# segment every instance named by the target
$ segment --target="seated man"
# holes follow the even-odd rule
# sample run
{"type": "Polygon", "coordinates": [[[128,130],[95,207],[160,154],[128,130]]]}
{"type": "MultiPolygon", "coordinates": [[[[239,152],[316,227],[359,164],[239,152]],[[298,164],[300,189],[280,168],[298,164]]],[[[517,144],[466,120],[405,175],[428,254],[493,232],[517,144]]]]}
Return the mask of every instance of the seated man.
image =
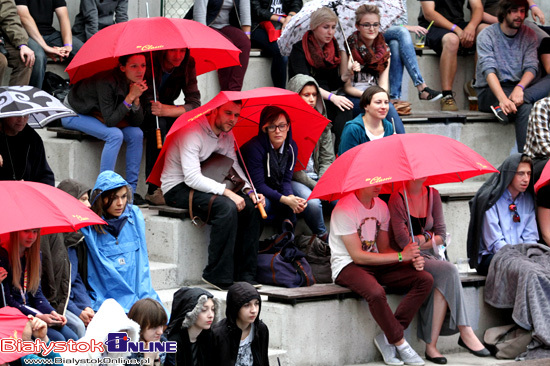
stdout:
{"type": "MultiPolygon", "coordinates": [[[[235,281],[244,281],[259,286],[255,279],[256,275],[258,244],[260,233],[260,214],[254,207],[257,198],[253,194],[243,172],[238,163],[234,148],[235,140],[231,131],[238,119],[242,105],[241,101],[230,101],[200,117],[184,128],[180,129],[174,137],[173,144],[167,147],[164,166],[161,176],[161,186],[167,205],[186,209],[190,207],[190,194],[192,194],[192,211],[212,226],[208,254],[208,263],[203,272],[203,281],[217,289],[228,289],[235,281]],[[201,171],[201,163],[210,157],[214,152],[233,159],[233,167],[239,176],[246,182],[243,189],[237,193],[227,189],[226,185],[204,176],[201,171]]],[[[264,204],[264,196],[259,194],[260,201],[264,204]]]]}
{"type": "Polygon", "coordinates": [[[550,156],[550,127],[549,123],[550,115],[550,97],[546,97],[536,102],[530,112],[527,128],[527,135],[523,153],[533,160],[533,181],[536,182],[539,178],[544,167],[550,156]]]}
{"type": "Polygon", "coordinates": [[[36,59],[30,79],[29,85],[42,89],[42,85],[44,80],[46,69],[47,57],[51,58],[55,61],[61,61],[66,58],[71,59],[78,51],[82,47],[83,43],[80,39],[72,36],[71,28],[68,11],[65,0],[16,0],[17,10],[22,22],[23,26],[29,35],[29,41],[28,46],[34,51],[36,59]],[[57,31],[53,26],[53,13],[56,13],[61,31],[57,31]]]}
{"type": "Polygon", "coordinates": [[[329,243],[332,254],[331,258],[332,276],[335,283],[347,287],[367,300],[371,314],[382,330],[374,339],[375,345],[382,355],[385,363],[389,365],[424,365],[424,362],[404,338],[404,331],[408,326],[424,301],[431,291],[433,283],[433,276],[424,270],[424,259],[420,254],[418,245],[413,243],[407,245],[403,251],[399,253],[390,248],[388,231],[390,219],[390,214],[387,206],[378,196],[381,186],[372,186],[357,190],[339,200],[331,216],[329,243]],[[387,303],[385,290],[382,286],[409,290],[394,313],[387,303]]]}
{"type": "Polygon", "coordinates": [[[537,243],[539,238],[537,228],[533,195],[528,190],[532,169],[532,160],[525,155],[513,154],[506,159],[498,169],[500,173],[496,173],[484,183],[470,203],[470,220],[467,244],[468,255],[471,268],[475,268],[480,275],[487,275],[489,267],[495,253],[508,244],[537,243]]]}
{"type": "Polygon", "coordinates": [[[487,112],[493,111],[499,120],[507,124],[509,117],[515,121],[516,139],[518,151],[522,152],[525,144],[528,118],[533,103],[548,94],[550,90],[550,77],[541,79],[538,83],[532,83],[539,69],[537,53],[538,40],[533,30],[523,24],[528,11],[528,5],[527,0],[501,0],[498,16],[499,22],[488,27],[479,34],[477,42],[478,61],[475,87],[478,95],[479,110],[487,112]]]}
{"type": "MultiPolygon", "coordinates": [[[[156,137],[157,119],[163,140],[177,118],[184,113],[201,106],[200,93],[197,83],[194,58],[190,57],[189,49],[172,49],[153,53],[153,62],[155,81],[152,80],[151,68],[147,68],[145,78],[150,88],[142,96],[142,104],[146,110],[145,119],[142,125],[146,139],[146,161],[145,166],[146,178],[150,174],[159,154],[156,137]],[[175,101],[183,91],[186,104],[180,105],[175,105],[175,101]],[[153,82],[156,84],[157,100],[155,103],[153,93],[153,82]]],[[[161,190],[155,184],[149,183],[145,198],[150,204],[157,205],[165,204],[161,190]]]]}
{"type": "Polygon", "coordinates": [[[426,46],[432,48],[441,57],[440,62],[440,74],[443,97],[441,100],[441,111],[458,111],[458,107],[454,98],[452,88],[458,65],[457,55],[460,48],[467,49],[473,48],[478,25],[482,22],[483,10],[481,0],[468,0],[472,11],[470,22],[464,21],[464,0],[421,0],[421,10],[418,20],[418,24],[423,27],[427,28],[432,20],[435,22],[426,36],[426,46]]]}
{"type": "Polygon", "coordinates": [[[21,180],[39,182],[54,186],[55,182],[54,175],[47,161],[43,141],[36,131],[27,124],[28,116],[22,117],[9,117],[0,119],[0,180],[21,180]]]}

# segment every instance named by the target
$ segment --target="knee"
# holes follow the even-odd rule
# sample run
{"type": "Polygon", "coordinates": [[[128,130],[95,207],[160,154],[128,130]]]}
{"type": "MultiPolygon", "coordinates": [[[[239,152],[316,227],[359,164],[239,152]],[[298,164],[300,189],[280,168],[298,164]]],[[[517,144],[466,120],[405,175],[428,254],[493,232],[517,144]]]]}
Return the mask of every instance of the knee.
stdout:
{"type": "Polygon", "coordinates": [[[398,38],[399,42],[404,42],[411,41],[411,39],[409,31],[403,26],[398,26],[397,29],[398,38]]]}
{"type": "Polygon", "coordinates": [[[451,52],[453,53],[457,53],[460,45],[460,40],[456,34],[454,33],[448,33],[443,37],[442,42],[443,51],[451,52]]]}
{"type": "Polygon", "coordinates": [[[224,225],[232,225],[237,223],[238,217],[238,212],[237,207],[233,201],[227,197],[223,196],[218,196],[214,201],[212,205],[212,212],[217,219],[221,219],[224,225]]]}
{"type": "Polygon", "coordinates": [[[369,289],[369,290],[364,296],[368,303],[386,303],[387,301],[386,293],[384,289],[380,286],[376,286],[374,287],[369,289]]]}
{"type": "Polygon", "coordinates": [[[108,133],[106,137],[106,142],[110,142],[109,143],[121,145],[123,141],[124,137],[123,133],[120,129],[115,127],[112,127],[108,129],[108,133]]]}
{"type": "Polygon", "coordinates": [[[143,131],[138,127],[128,127],[128,140],[132,142],[138,142],[143,140],[143,131]]]}
{"type": "Polygon", "coordinates": [[[2,72],[8,67],[8,63],[7,59],[4,55],[0,55],[0,71],[2,72]]]}
{"type": "Polygon", "coordinates": [[[417,272],[417,280],[419,284],[419,287],[425,288],[429,290],[433,287],[434,280],[432,275],[428,272],[424,270],[425,271],[421,271],[417,272]]]}

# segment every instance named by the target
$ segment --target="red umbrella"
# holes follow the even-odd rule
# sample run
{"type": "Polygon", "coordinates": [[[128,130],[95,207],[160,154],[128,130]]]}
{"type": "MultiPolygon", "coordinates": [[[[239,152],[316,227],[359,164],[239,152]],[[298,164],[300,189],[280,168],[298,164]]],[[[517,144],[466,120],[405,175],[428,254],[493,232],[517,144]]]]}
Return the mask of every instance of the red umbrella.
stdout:
{"type": "MultiPolygon", "coordinates": [[[[29,320],[25,315],[15,308],[6,306],[0,309],[0,339],[8,339],[21,340],[24,328],[29,320]]],[[[31,353],[33,352],[0,352],[0,364],[11,362],[31,353]]]]}
{"type": "Polygon", "coordinates": [[[83,227],[96,224],[106,224],[103,220],[78,200],[69,194],[57,188],[41,183],[25,181],[0,181],[0,200],[1,204],[0,215],[0,233],[5,233],[36,228],[41,228],[41,234],[48,234],[62,232],[75,231],[83,227]]]}
{"type": "Polygon", "coordinates": [[[129,21],[112,25],[101,30],[89,39],[78,52],[66,69],[72,83],[91,76],[100,71],[112,69],[118,65],[118,57],[135,53],[183,48],[189,48],[191,56],[195,59],[197,75],[218,69],[240,64],[239,59],[240,50],[216,30],[197,22],[190,20],[159,17],[151,18],[136,18],[129,21]]]}
{"type": "Polygon", "coordinates": [[[438,135],[411,133],[391,136],[359,145],[349,150],[335,160],[317,183],[309,199],[318,198],[329,200],[336,200],[351,192],[361,188],[376,185],[383,185],[381,193],[390,193],[393,189],[393,183],[428,177],[423,185],[457,182],[479,175],[498,171],[487,160],[467,146],[451,138],[438,135]]]}
{"type": "Polygon", "coordinates": [[[538,193],[538,190],[544,186],[547,185],[550,180],[550,164],[545,164],[545,166],[539,178],[534,186],[535,193],[538,193]]]}
{"type": "Polygon", "coordinates": [[[238,145],[243,144],[258,134],[260,113],[264,107],[272,105],[281,107],[288,113],[291,120],[292,136],[298,147],[298,156],[295,170],[304,170],[318,140],[329,121],[303,100],[297,93],[274,87],[265,87],[243,92],[223,91],[206,104],[182,115],[178,118],[170,130],[153,170],[147,180],[152,183],[160,186],[160,178],[164,164],[166,149],[171,145],[171,140],[178,130],[184,128],[198,117],[206,114],[210,111],[230,101],[237,100],[242,100],[242,107],[239,120],[232,130],[238,145]]]}

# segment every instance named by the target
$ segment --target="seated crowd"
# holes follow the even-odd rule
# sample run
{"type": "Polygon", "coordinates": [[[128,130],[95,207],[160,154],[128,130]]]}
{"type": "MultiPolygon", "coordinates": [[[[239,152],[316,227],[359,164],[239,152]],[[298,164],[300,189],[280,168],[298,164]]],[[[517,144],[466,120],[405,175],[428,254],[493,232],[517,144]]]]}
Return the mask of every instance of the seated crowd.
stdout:
{"type": "MultiPolygon", "coordinates": [[[[222,90],[241,91],[251,43],[263,47],[274,58],[271,73],[274,85],[297,92],[309,107],[331,120],[322,133],[303,171],[294,172],[299,149],[292,135],[294,120],[276,101],[261,111],[257,135],[243,145],[238,158],[232,131],[244,106],[241,100],[232,100],[208,111],[172,135],[172,142],[161,158],[154,142],[157,120],[163,139],[179,116],[201,105],[194,60],[187,49],[155,51],[153,71],[147,54],[139,53],[119,57],[117,67],[73,84],[63,103],[79,114],[60,121],[65,128],[79,130],[105,141],[98,178],[92,189],[72,179],[62,181],[57,187],[74,196],[107,222],[69,233],[40,236],[40,228],[15,232],[0,238],[0,280],[6,305],[30,318],[23,339],[105,341],[107,331],[127,331],[132,339],[146,342],[175,341],[178,353],[147,352],[125,355],[157,365],[268,365],[269,328],[260,320],[261,303],[256,278],[258,244],[264,226],[256,206],[263,205],[277,229],[285,219],[294,224],[302,216],[311,232],[331,248],[332,281],[365,297],[372,315],[382,331],[373,341],[387,365],[424,365],[424,361],[404,338],[404,332],[418,311],[419,317],[418,337],[426,343],[425,359],[442,365],[448,361],[437,349],[438,336],[460,333],[458,344],[480,358],[490,354],[474,332],[466,311],[462,286],[456,266],[438,257],[434,247],[446,243],[446,228],[439,191],[423,185],[426,178],[405,182],[407,194],[397,189],[386,202],[378,197],[380,186],[357,189],[335,203],[307,198],[335,158],[358,145],[406,131],[393,103],[400,103],[403,68],[407,69],[421,100],[441,101],[442,111],[458,110],[452,89],[459,54],[477,49],[475,80],[467,90],[478,95],[479,110],[493,112],[502,123],[515,122],[516,150],[483,185],[472,200],[467,246],[470,266],[489,278],[511,245],[534,245],[550,241],[550,205],[545,197],[550,188],[543,186],[535,197],[532,189],[550,156],[550,74],[550,36],[542,29],[525,21],[529,10],[540,19],[545,17],[532,0],[500,0],[497,7],[491,1],[469,0],[471,21],[464,21],[463,0],[446,1],[422,0],[418,26],[408,26],[406,13],[380,33],[381,12],[375,5],[361,5],[356,11],[355,32],[348,36],[349,49],[340,49],[335,36],[339,16],[326,6],[311,13],[310,28],[286,58],[260,25],[268,22],[284,29],[302,6],[294,1],[242,1],[232,8],[209,1],[196,1],[188,16],[214,28],[241,49],[240,65],[221,70],[219,79],[222,90]],[[183,287],[175,293],[170,315],[152,285],[145,232],[145,220],[139,207],[148,204],[185,208],[211,226],[208,248],[208,262],[201,276],[205,284],[218,290],[227,290],[226,318],[218,322],[219,301],[207,290],[183,287]],[[419,70],[410,32],[426,37],[426,45],[440,54],[441,93],[428,87],[419,70]],[[232,158],[232,169],[243,182],[235,190],[202,174],[201,165],[216,154],[232,158]],[[149,182],[145,200],[136,192],[145,135],[146,176],[162,161],[160,178],[149,182]],[[394,314],[388,306],[384,287],[407,291],[394,314]],[[127,143],[125,179],[113,171],[123,141],[127,143]],[[332,211],[328,229],[323,215],[327,210],[332,211]],[[175,104],[181,92],[185,98],[184,105],[175,104]],[[153,103],[153,82],[159,95],[153,103]]],[[[46,57],[71,58],[91,35],[87,25],[75,27],[75,39],[71,35],[64,1],[46,1],[45,10],[30,0],[16,0],[8,16],[22,18],[14,24],[21,36],[8,31],[7,50],[20,56],[5,61],[13,68],[12,82],[42,86],[46,57]],[[54,11],[59,18],[61,33],[50,27],[54,11]]],[[[27,125],[27,117],[0,118],[0,180],[25,180],[56,184],[40,136],[27,125]]],[[[116,21],[127,21],[127,1],[118,1],[116,21]]],[[[89,9],[83,7],[78,19],[83,23],[89,9]]],[[[40,356],[28,354],[21,362],[40,356]]]]}

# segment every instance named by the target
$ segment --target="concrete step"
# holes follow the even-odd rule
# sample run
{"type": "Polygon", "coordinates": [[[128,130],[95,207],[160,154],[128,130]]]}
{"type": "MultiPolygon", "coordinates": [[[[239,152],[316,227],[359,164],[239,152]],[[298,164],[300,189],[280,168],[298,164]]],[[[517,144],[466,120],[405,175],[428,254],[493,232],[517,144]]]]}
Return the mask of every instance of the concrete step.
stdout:
{"type": "Polygon", "coordinates": [[[168,263],[158,262],[150,259],[150,263],[149,261],[151,277],[154,290],[161,290],[173,288],[179,286],[179,282],[177,280],[177,265],[172,263],[168,263]]]}
{"type": "MultiPolygon", "coordinates": [[[[504,365],[515,362],[517,361],[512,360],[498,360],[493,357],[489,357],[483,358],[477,357],[467,352],[460,352],[456,353],[445,353],[444,355],[447,359],[448,363],[446,364],[449,366],[497,366],[504,365]]],[[[360,364],[350,364],[345,366],[385,366],[386,364],[380,360],[372,362],[360,364]]],[[[423,358],[423,352],[418,348],[419,353],[423,358]]],[[[428,361],[425,363],[428,365],[434,364],[428,361]]],[[[541,363],[536,363],[537,365],[541,365],[541,363]]]]}

